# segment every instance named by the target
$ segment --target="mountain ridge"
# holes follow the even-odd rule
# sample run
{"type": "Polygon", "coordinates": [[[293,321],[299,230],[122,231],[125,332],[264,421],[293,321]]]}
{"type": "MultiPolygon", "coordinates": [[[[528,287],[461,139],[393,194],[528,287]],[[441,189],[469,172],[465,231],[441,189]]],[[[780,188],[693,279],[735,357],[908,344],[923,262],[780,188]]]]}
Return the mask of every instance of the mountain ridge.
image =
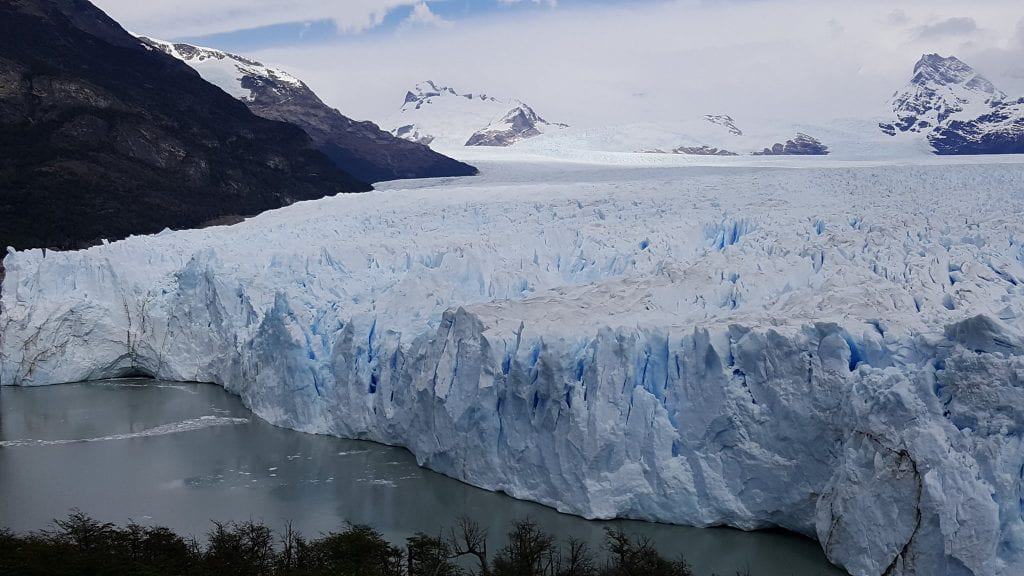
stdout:
{"type": "Polygon", "coordinates": [[[141,36],[142,41],[188,64],[207,80],[243,102],[258,116],[296,125],[307,133],[321,151],[339,167],[366,181],[373,182],[400,179],[476,175],[477,169],[436,152],[421,144],[397,137],[381,129],[374,122],[353,120],[325,103],[301,80],[287,72],[229,52],[183,43],[173,43],[141,36]]]}
{"type": "Polygon", "coordinates": [[[314,148],[306,134],[294,126],[257,117],[242,104],[205,81],[180,61],[147,49],[106,14],[85,0],[13,0],[0,4],[0,148],[6,150],[0,163],[0,246],[75,248],[133,235],[159,232],[166,228],[190,228],[242,218],[299,201],[340,193],[370,190],[370,186],[339,169],[314,148]]]}

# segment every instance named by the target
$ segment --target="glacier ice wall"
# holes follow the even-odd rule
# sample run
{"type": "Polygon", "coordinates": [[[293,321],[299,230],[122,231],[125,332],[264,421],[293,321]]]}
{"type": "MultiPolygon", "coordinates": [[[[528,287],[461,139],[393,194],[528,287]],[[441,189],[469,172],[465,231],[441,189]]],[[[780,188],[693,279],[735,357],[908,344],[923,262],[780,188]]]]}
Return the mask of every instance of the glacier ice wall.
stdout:
{"type": "Polygon", "coordinates": [[[1024,573],[1024,192],[1024,167],[1014,164],[778,170],[671,170],[574,168],[540,183],[496,167],[478,181],[305,202],[229,227],[138,237],[78,252],[9,252],[0,321],[0,382],[34,386],[144,372],[166,379],[216,382],[236,393],[260,416],[283,427],[407,446],[423,465],[473,484],[594,518],[626,517],[702,526],[783,527],[817,538],[830,559],[856,575],[1007,575],[1024,573]]]}

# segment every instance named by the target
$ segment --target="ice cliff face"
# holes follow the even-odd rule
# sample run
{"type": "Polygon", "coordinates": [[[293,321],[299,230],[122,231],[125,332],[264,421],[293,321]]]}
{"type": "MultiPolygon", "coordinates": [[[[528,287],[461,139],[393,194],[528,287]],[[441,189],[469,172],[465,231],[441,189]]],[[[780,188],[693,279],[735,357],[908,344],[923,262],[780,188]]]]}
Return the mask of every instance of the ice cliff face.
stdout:
{"type": "Polygon", "coordinates": [[[474,484],[590,517],[621,516],[695,525],[780,526],[818,538],[830,559],[856,575],[1012,575],[1024,572],[1024,197],[1024,170],[1017,164],[780,169],[618,169],[555,165],[487,169],[478,182],[303,202],[230,227],[168,233],[67,253],[28,251],[8,254],[2,297],[2,384],[38,385],[143,372],[164,378],[218,382],[239,395],[257,414],[281,426],[407,446],[424,465],[474,484]]]}

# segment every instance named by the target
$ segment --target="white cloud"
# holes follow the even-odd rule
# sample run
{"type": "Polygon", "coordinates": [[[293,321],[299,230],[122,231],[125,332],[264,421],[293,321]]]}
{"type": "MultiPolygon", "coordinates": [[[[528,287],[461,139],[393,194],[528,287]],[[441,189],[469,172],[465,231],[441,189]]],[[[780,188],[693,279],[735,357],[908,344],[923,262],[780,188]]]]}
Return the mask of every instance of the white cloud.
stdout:
{"type": "MultiPolygon", "coordinates": [[[[1018,32],[1018,23],[1024,16],[1024,5],[1018,0],[779,0],[741,1],[682,0],[594,5],[563,2],[557,10],[497,10],[441,30],[434,26],[416,26],[415,33],[345,36],[330,44],[272,48],[248,55],[285,68],[306,80],[328,103],[357,118],[382,119],[396,112],[407,89],[420,80],[433,79],[469,91],[521,97],[550,119],[583,126],[636,121],[660,121],[706,113],[813,120],[880,112],[887,98],[908,80],[913,66],[922,53],[954,54],[977,68],[1009,94],[1024,94],[1024,32],[1018,32]],[[975,31],[964,34],[919,34],[920,25],[969,18],[975,31]]],[[[401,6],[412,9],[413,18],[429,24],[439,3],[421,0],[185,0],[144,2],[140,0],[98,0],[104,8],[116,3],[127,11],[136,10],[156,25],[174,26],[178,32],[156,30],[126,21],[135,30],[161,36],[200,34],[203,27],[222,29],[330,17],[353,29],[366,28],[401,6]],[[202,19],[219,19],[218,26],[203,23],[202,19]]]]}
{"type": "Polygon", "coordinates": [[[531,2],[535,4],[544,4],[548,5],[552,7],[556,7],[559,1],[555,0],[497,0],[502,4],[510,5],[525,2],[531,2]]]}
{"type": "Polygon", "coordinates": [[[926,38],[946,36],[966,36],[978,31],[978,25],[974,18],[968,17],[950,17],[928,24],[922,26],[917,29],[918,36],[921,38],[926,38]]]}
{"type": "Polygon", "coordinates": [[[410,13],[403,22],[402,26],[406,28],[421,25],[426,26],[447,27],[451,26],[451,22],[442,18],[433,12],[425,2],[420,2],[414,5],[410,13]]]}
{"type": "Polygon", "coordinates": [[[169,38],[187,36],[198,36],[285,23],[324,20],[333,20],[340,32],[359,32],[379,25],[388,13],[400,7],[422,4],[421,0],[185,0],[94,0],[97,5],[129,29],[153,36],[169,38]]]}
{"type": "Polygon", "coordinates": [[[900,26],[908,24],[910,22],[910,18],[904,10],[900,9],[894,9],[886,15],[885,22],[894,26],[900,26]]]}

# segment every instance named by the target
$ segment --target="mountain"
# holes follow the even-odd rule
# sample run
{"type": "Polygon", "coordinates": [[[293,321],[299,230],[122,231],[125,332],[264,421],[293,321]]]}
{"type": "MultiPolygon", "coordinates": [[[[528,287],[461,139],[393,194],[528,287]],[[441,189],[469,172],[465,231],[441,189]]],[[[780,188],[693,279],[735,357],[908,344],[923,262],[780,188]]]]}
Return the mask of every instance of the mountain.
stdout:
{"type": "Polygon", "coordinates": [[[795,137],[784,142],[777,142],[769,148],[765,148],[761,151],[752,153],[754,155],[763,156],[786,155],[825,155],[829,154],[829,149],[816,138],[803,133],[798,133],[795,137]]]}
{"type": "Polygon", "coordinates": [[[473,134],[466,142],[466,146],[510,146],[518,141],[543,134],[542,129],[550,125],[525,103],[519,103],[499,119],[473,134]]]}
{"type": "Polygon", "coordinates": [[[990,111],[970,120],[955,120],[936,129],[929,137],[931,143],[938,154],[1024,154],[1024,98],[1010,102],[1002,102],[992,107],[990,111]]]}
{"type": "Polygon", "coordinates": [[[293,124],[303,129],[322,152],[340,168],[365,181],[373,182],[398,179],[474,175],[477,171],[473,167],[442,155],[421,144],[396,137],[368,121],[361,122],[350,119],[324,103],[305,83],[286,72],[237,55],[213,49],[140,37],[142,41],[184,62],[193,68],[205,79],[246,104],[256,115],[293,124]]]}
{"type": "Polygon", "coordinates": [[[186,228],[241,218],[298,201],[339,193],[370,190],[367,184],[336,168],[297,127],[255,116],[246,106],[209,83],[182,62],[144,45],[86,0],[6,0],[0,4],[0,150],[0,246],[72,248],[168,228],[186,228]]]}
{"type": "Polygon", "coordinates": [[[914,67],[914,74],[906,87],[894,94],[890,102],[897,121],[882,127],[887,132],[926,132],[954,118],[971,118],[982,114],[994,103],[1002,101],[1006,96],[988,80],[954,56],[944,57],[937,54],[927,54],[922,57],[914,67]]]}
{"type": "Polygon", "coordinates": [[[511,146],[517,142],[568,126],[564,124],[548,122],[522,101],[501,99],[484,94],[460,93],[450,87],[439,85],[431,80],[418,84],[407,93],[399,115],[390,122],[396,127],[391,132],[398,137],[420,143],[443,147],[480,146],[511,146]]]}
{"type": "Polygon", "coordinates": [[[1024,99],[1016,100],[1010,99],[990,81],[955,56],[943,57],[933,53],[922,57],[915,66],[913,75],[907,87],[895,94],[890,102],[895,121],[880,123],[881,130],[892,137],[900,133],[919,133],[924,135],[935,152],[944,155],[1024,153],[1024,99]]]}
{"type": "Polygon", "coordinates": [[[821,127],[775,122],[764,122],[744,123],[743,129],[732,116],[724,114],[708,114],[698,117],[694,117],[663,126],[667,133],[654,132],[647,135],[646,142],[638,149],[644,153],[655,154],[670,154],[692,156],[798,156],[820,156],[830,154],[830,148],[817,137],[809,135],[808,131],[817,132],[821,127]]]}

